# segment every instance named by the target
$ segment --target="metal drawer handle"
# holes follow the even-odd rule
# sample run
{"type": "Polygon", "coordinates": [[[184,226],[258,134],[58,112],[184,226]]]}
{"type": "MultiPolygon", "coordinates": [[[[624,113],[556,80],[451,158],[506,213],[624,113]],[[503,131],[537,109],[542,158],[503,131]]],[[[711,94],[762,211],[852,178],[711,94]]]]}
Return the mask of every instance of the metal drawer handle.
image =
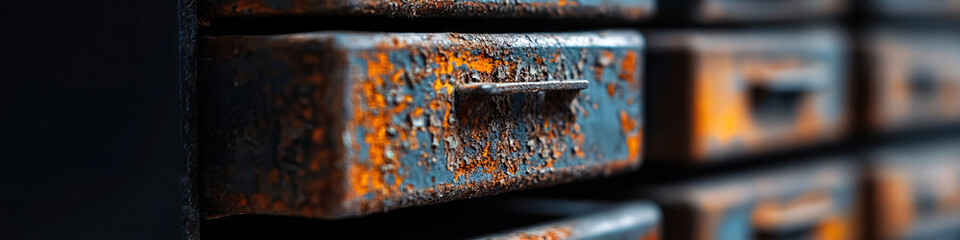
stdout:
{"type": "Polygon", "coordinates": [[[551,81],[529,82],[494,83],[476,83],[466,84],[459,87],[456,92],[471,95],[498,95],[529,92],[550,91],[561,91],[578,90],[586,89],[590,83],[586,80],[565,80],[563,81],[551,81]]]}

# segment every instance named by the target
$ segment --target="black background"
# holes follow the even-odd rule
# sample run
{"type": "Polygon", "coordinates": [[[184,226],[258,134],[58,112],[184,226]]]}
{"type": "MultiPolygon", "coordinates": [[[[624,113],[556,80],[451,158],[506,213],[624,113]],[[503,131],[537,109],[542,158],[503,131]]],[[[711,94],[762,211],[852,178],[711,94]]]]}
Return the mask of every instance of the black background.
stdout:
{"type": "Polygon", "coordinates": [[[3,161],[0,174],[0,239],[180,239],[181,217],[179,179],[180,174],[177,55],[177,0],[157,0],[58,1],[40,0],[13,0],[0,3],[0,60],[0,134],[0,157],[3,161]]]}

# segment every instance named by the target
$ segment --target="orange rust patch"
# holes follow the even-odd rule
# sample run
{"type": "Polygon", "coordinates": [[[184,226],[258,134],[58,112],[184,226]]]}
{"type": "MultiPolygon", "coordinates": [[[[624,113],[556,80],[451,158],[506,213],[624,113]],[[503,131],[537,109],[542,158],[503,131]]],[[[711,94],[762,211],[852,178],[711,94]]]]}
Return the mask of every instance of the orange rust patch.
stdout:
{"type": "Polygon", "coordinates": [[[525,233],[521,233],[517,235],[517,239],[524,240],[553,240],[566,239],[570,237],[572,230],[568,227],[557,227],[545,229],[540,232],[535,234],[525,233]]]}
{"type": "Polygon", "coordinates": [[[620,110],[620,120],[623,132],[626,136],[626,142],[628,149],[628,161],[635,161],[639,158],[642,145],[642,138],[641,134],[642,130],[638,128],[636,120],[632,119],[624,110],[620,110]]]}
{"type": "Polygon", "coordinates": [[[493,71],[498,66],[504,64],[501,60],[491,58],[484,55],[474,55],[469,51],[462,51],[454,53],[448,53],[444,52],[440,54],[436,54],[432,59],[434,63],[438,64],[439,68],[435,70],[435,74],[439,77],[444,74],[448,74],[452,73],[454,69],[460,66],[465,66],[471,70],[488,73],[493,71]]]}
{"type": "Polygon", "coordinates": [[[434,90],[438,92],[445,92],[448,94],[453,94],[454,88],[450,81],[442,78],[438,78],[435,82],[433,86],[434,90]]]}
{"type": "Polygon", "coordinates": [[[385,87],[388,82],[396,84],[402,70],[397,70],[393,64],[389,62],[388,56],[384,53],[377,53],[374,60],[366,57],[368,80],[355,85],[360,94],[354,100],[366,104],[357,104],[357,106],[367,106],[355,108],[354,120],[367,131],[361,138],[368,148],[369,162],[365,164],[355,163],[350,166],[350,176],[352,191],[348,194],[348,198],[357,198],[372,192],[379,196],[388,195],[399,190],[402,183],[402,177],[398,171],[400,164],[398,160],[398,154],[387,155],[387,151],[392,142],[386,132],[394,114],[404,111],[408,103],[412,102],[412,98],[404,98],[394,107],[388,106],[386,101],[380,90],[385,87]],[[393,175],[393,185],[387,184],[387,174],[393,175]],[[390,81],[384,81],[385,76],[390,81]]]}
{"type": "Polygon", "coordinates": [[[742,94],[730,91],[723,91],[720,86],[726,86],[730,84],[731,78],[727,77],[733,74],[734,62],[730,55],[725,53],[716,53],[702,56],[704,64],[700,65],[694,80],[694,121],[693,132],[695,141],[694,146],[694,156],[704,156],[709,153],[705,143],[705,139],[713,139],[723,146],[738,138],[745,136],[754,136],[753,129],[748,126],[752,121],[749,117],[748,108],[743,104],[746,100],[742,94]]]}
{"type": "Polygon", "coordinates": [[[619,78],[631,83],[635,80],[635,75],[637,67],[636,62],[636,53],[633,51],[627,51],[624,58],[621,63],[621,71],[618,75],[619,78]]]}
{"type": "Polygon", "coordinates": [[[650,232],[641,237],[641,240],[657,240],[661,239],[660,236],[659,226],[657,226],[650,232]]]}
{"type": "Polygon", "coordinates": [[[224,6],[224,12],[232,12],[241,14],[246,13],[276,13],[280,12],[266,5],[265,0],[238,0],[232,4],[228,4],[224,6]]]}
{"type": "Polygon", "coordinates": [[[574,0],[558,0],[557,5],[557,6],[561,7],[570,6],[576,6],[578,3],[574,0]]]}
{"type": "Polygon", "coordinates": [[[279,178],[279,173],[278,169],[271,169],[268,174],[268,182],[272,183],[273,184],[278,184],[280,179],[279,178]]]}
{"type": "Polygon", "coordinates": [[[553,54],[551,59],[549,59],[549,62],[552,63],[557,63],[555,62],[559,61],[560,53],[558,49],[558,52],[553,54]]]}
{"type": "Polygon", "coordinates": [[[817,239],[830,240],[835,240],[852,239],[851,235],[848,231],[848,222],[838,217],[832,217],[823,221],[816,229],[816,233],[817,239]]]}
{"type": "Polygon", "coordinates": [[[323,136],[325,136],[325,129],[317,127],[317,128],[314,129],[311,134],[311,140],[316,144],[322,144],[323,142],[323,136]]]}

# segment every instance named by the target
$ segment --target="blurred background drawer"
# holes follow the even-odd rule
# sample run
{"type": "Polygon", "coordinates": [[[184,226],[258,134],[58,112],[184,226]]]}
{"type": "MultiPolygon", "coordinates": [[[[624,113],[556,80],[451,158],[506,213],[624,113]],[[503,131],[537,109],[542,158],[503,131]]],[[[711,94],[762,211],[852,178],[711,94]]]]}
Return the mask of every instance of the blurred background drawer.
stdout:
{"type": "Polygon", "coordinates": [[[618,203],[600,202],[596,201],[526,198],[519,198],[505,204],[510,212],[538,215],[553,216],[562,216],[561,220],[541,224],[507,231],[503,233],[486,236],[477,239],[595,239],[624,239],[655,240],[660,239],[661,218],[659,209],[651,203],[640,201],[618,203]]]}
{"type": "Polygon", "coordinates": [[[481,18],[509,18],[522,19],[539,18],[562,19],[613,19],[625,21],[635,21],[652,15],[654,0],[512,0],[508,1],[498,0],[443,0],[439,1],[421,0],[199,0],[201,16],[214,18],[221,17],[282,16],[360,16],[413,18],[430,17],[481,18]]]}
{"type": "Polygon", "coordinates": [[[648,114],[648,152],[653,160],[708,162],[739,156],[791,149],[834,141],[846,136],[848,115],[845,40],[839,33],[826,29],[730,31],[682,31],[651,34],[648,52],[647,104],[648,114]]]}
{"type": "Polygon", "coordinates": [[[661,217],[660,212],[654,204],[646,201],[620,201],[616,202],[506,196],[496,196],[399,210],[384,214],[378,214],[357,218],[332,221],[316,219],[259,215],[243,215],[204,220],[204,238],[227,239],[259,239],[268,238],[291,239],[318,239],[337,238],[364,239],[624,239],[655,240],[660,239],[661,217]]]}
{"type": "Polygon", "coordinates": [[[201,42],[199,90],[201,161],[203,185],[201,192],[206,215],[249,213],[335,218],[498,193],[511,190],[552,184],[635,169],[640,165],[642,130],[641,73],[643,38],[630,30],[601,32],[548,34],[503,34],[405,33],[389,34],[329,32],[271,36],[206,37],[201,42]]]}
{"type": "Polygon", "coordinates": [[[950,17],[955,18],[960,12],[960,0],[870,0],[865,0],[863,5],[866,6],[870,13],[884,17],[950,17]]]}
{"type": "Polygon", "coordinates": [[[838,16],[846,10],[846,0],[665,0],[657,2],[658,8],[658,18],[663,18],[674,21],[689,21],[703,23],[763,22],[793,20],[808,20],[838,16]]]}
{"type": "Polygon", "coordinates": [[[663,210],[665,221],[664,235],[667,239],[856,239],[858,232],[857,206],[858,180],[856,167],[842,162],[846,159],[828,159],[823,162],[710,177],[660,189],[654,194],[663,210]]]}
{"type": "Polygon", "coordinates": [[[879,27],[874,29],[867,39],[867,64],[868,76],[865,80],[869,98],[867,103],[869,125],[875,132],[895,132],[919,128],[926,128],[960,124],[960,33],[955,28],[922,26],[911,27],[906,25],[895,27],[879,27]]]}
{"type": "Polygon", "coordinates": [[[868,181],[868,190],[872,203],[868,211],[870,215],[870,228],[876,235],[871,239],[950,239],[960,236],[960,139],[912,143],[912,145],[881,148],[873,152],[868,181]]]}

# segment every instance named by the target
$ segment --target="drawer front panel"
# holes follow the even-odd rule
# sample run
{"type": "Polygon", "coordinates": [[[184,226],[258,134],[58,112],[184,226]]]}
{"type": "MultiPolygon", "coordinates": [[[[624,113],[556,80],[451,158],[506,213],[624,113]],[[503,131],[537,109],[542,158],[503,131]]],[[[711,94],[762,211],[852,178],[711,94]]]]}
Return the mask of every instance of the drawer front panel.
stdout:
{"type": "Polygon", "coordinates": [[[485,195],[527,187],[546,185],[633,169],[640,164],[642,124],[641,90],[642,38],[638,33],[626,31],[590,33],[540,34],[416,34],[318,33],[265,37],[212,37],[204,39],[199,103],[203,146],[204,194],[210,212],[283,214],[333,218],[485,195]]]}
{"type": "Polygon", "coordinates": [[[614,239],[625,239],[656,240],[660,239],[661,218],[659,209],[654,205],[650,203],[639,201],[619,203],[605,203],[602,208],[575,215],[566,216],[563,212],[572,209],[584,208],[584,203],[573,201],[568,203],[553,201],[549,199],[535,199],[522,202],[521,206],[528,208],[523,211],[543,211],[538,214],[546,214],[558,216],[563,216],[560,220],[533,226],[510,230],[503,233],[486,236],[477,239],[518,239],[587,239],[591,240],[614,239]],[[539,206],[533,206],[529,204],[539,204],[539,206]],[[543,209],[548,206],[552,209],[543,209]]]}
{"type": "Polygon", "coordinates": [[[671,102],[687,104],[683,111],[674,110],[675,106],[656,106],[651,109],[652,124],[651,143],[665,146],[650,148],[655,156],[672,159],[690,159],[698,161],[710,161],[834,141],[844,136],[847,131],[847,85],[844,46],[842,38],[833,31],[815,31],[731,33],[714,32],[666,34],[651,43],[651,48],[658,48],[658,54],[653,54],[652,62],[664,61],[674,66],[651,69],[656,78],[651,86],[652,95],[662,96],[671,102]],[[683,95],[687,90],[691,95],[683,95]],[[687,136],[685,139],[675,135],[687,136]]]}
{"type": "Polygon", "coordinates": [[[905,147],[885,148],[874,152],[872,166],[868,176],[872,203],[870,211],[874,213],[870,229],[877,230],[878,237],[885,239],[919,239],[955,236],[960,230],[960,148],[960,140],[932,142],[921,145],[905,147]]]}
{"type": "Polygon", "coordinates": [[[960,34],[952,34],[947,31],[922,31],[885,29],[877,31],[871,38],[869,58],[872,62],[870,78],[867,80],[871,90],[869,104],[871,125],[876,130],[892,132],[910,129],[960,123],[960,44],[960,34]]]}
{"type": "Polygon", "coordinates": [[[665,237],[673,239],[856,239],[858,232],[856,204],[857,198],[857,170],[852,166],[838,162],[832,163],[823,163],[719,177],[668,188],[658,192],[667,222],[665,237]]]}
{"type": "Polygon", "coordinates": [[[668,18],[677,18],[681,16],[687,20],[704,23],[751,22],[776,21],[817,18],[829,17],[838,15],[846,9],[846,1],[842,0],[773,0],[767,1],[745,0],[674,0],[672,1],[662,1],[657,4],[661,7],[658,13],[668,18]]]}
{"type": "Polygon", "coordinates": [[[638,20],[652,15],[654,0],[514,0],[510,1],[494,0],[463,0],[459,1],[447,0],[434,1],[422,0],[300,0],[293,1],[286,0],[201,0],[200,12],[207,17],[281,16],[366,16],[411,18],[434,17],[529,18],[578,19],[607,19],[638,20]]]}
{"type": "Polygon", "coordinates": [[[912,1],[892,0],[868,0],[865,5],[872,13],[886,17],[954,17],[960,14],[960,1],[956,0],[916,0],[912,1]]]}

